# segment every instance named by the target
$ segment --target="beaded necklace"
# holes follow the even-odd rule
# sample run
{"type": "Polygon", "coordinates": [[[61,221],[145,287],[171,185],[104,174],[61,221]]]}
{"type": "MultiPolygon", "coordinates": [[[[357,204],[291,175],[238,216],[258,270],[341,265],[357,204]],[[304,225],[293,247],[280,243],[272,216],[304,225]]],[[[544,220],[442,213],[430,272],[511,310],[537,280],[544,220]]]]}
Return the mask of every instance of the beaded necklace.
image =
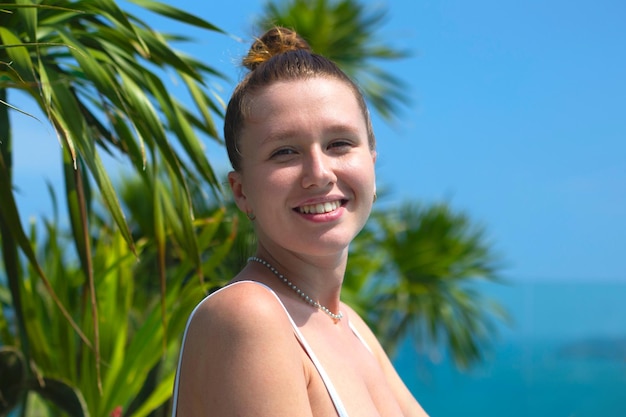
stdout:
{"type": "Polygon", "coordinates": [[[273,273],[284,283],[300,296],[304,301],[320,310],[336,321],[342,320],[343,314],[340,310],[337,314],[332,312],[326,307],[314,300],[304,293],[296,286],[280,273],[268,262],[258,257],[252,257],[248,258],[248,262],[253,261],[257,262],[265,266],[273,273]]]}

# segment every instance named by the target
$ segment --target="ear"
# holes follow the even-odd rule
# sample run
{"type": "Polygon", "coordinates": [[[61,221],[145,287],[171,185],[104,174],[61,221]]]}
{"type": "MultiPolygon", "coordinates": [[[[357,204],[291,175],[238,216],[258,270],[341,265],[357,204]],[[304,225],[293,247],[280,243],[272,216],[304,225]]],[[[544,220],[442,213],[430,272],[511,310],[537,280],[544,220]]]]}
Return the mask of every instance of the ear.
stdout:
{"type": "Polygon", "coordinates": [[[247,198],[244,189],[240,172],[234,171],[228,172],[228,179],[229,183],[235,202],[239,209],[245,213],[249,213],[249,209],[247,205],[247,198]]]}
{"type": "Polygon", "coordinates": [[[373,163],[376,163],[377,157],[377,151],[375,150],[371,150],[370,152],[371,154],[373,163]]]}

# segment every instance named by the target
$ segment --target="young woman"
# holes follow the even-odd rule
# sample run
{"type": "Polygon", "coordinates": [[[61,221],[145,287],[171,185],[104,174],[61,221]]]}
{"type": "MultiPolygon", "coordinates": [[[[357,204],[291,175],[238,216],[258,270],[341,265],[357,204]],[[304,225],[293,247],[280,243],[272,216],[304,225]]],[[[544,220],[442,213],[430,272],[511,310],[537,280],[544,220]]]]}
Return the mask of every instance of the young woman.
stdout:
{"type": "Polygon", "coordinates": [[[355,312],[339,300],[350,243],[365,224],[375,198],[375,141],[366,104],[358,88],[333,62],[315,54],[294,31],[274,27],[254,43],[243,63],[251,71],[235,89],[226,111],[224,134],[233,170],[228,177],[236,204],[253,221],[258,240],[257,252],[229,285],[201,301],[190,317],[185,335],[174,393],[174,414],[179,417],[214,416],[322,416],[427,416],[403,383],[372,332],[355,312]]]}

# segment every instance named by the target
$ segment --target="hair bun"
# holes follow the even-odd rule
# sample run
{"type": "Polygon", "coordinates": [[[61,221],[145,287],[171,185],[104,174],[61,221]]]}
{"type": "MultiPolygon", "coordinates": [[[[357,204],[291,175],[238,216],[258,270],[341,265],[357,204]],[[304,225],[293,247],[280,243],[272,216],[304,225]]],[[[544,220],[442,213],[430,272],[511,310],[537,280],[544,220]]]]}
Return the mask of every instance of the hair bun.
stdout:
{"type": "Polygon", "coordinates": [[[293,30],[281,27],[274,27],[264,34],[253,43],[247,55],[242,62],[245,67],[251,71],[274,56],[287,52],[301,49],[311,51],[310,45],[293,30]]]}

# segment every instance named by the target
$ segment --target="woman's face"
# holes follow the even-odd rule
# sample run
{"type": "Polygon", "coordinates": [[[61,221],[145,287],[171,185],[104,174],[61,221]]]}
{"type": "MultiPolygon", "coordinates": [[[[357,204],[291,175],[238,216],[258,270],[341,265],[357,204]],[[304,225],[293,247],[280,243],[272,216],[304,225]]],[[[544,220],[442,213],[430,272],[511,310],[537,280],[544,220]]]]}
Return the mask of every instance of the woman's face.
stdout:
{"type": "Polygon", "coordinates": [[[265,246],[275,246],[304,255],[324,256],[346,251],[350,242],[362,228],[370,214],[375,188],[375,151],[369,149],[365,119],[352,90],[344,83],[335,79],[315,78],[311,79],[275,83],[250,98],[246,121],[239,142],[242,159],[241,171],[229,173],[229,179],[237,205],[243,211],[254,214],[259,243],[265,246]]]}

